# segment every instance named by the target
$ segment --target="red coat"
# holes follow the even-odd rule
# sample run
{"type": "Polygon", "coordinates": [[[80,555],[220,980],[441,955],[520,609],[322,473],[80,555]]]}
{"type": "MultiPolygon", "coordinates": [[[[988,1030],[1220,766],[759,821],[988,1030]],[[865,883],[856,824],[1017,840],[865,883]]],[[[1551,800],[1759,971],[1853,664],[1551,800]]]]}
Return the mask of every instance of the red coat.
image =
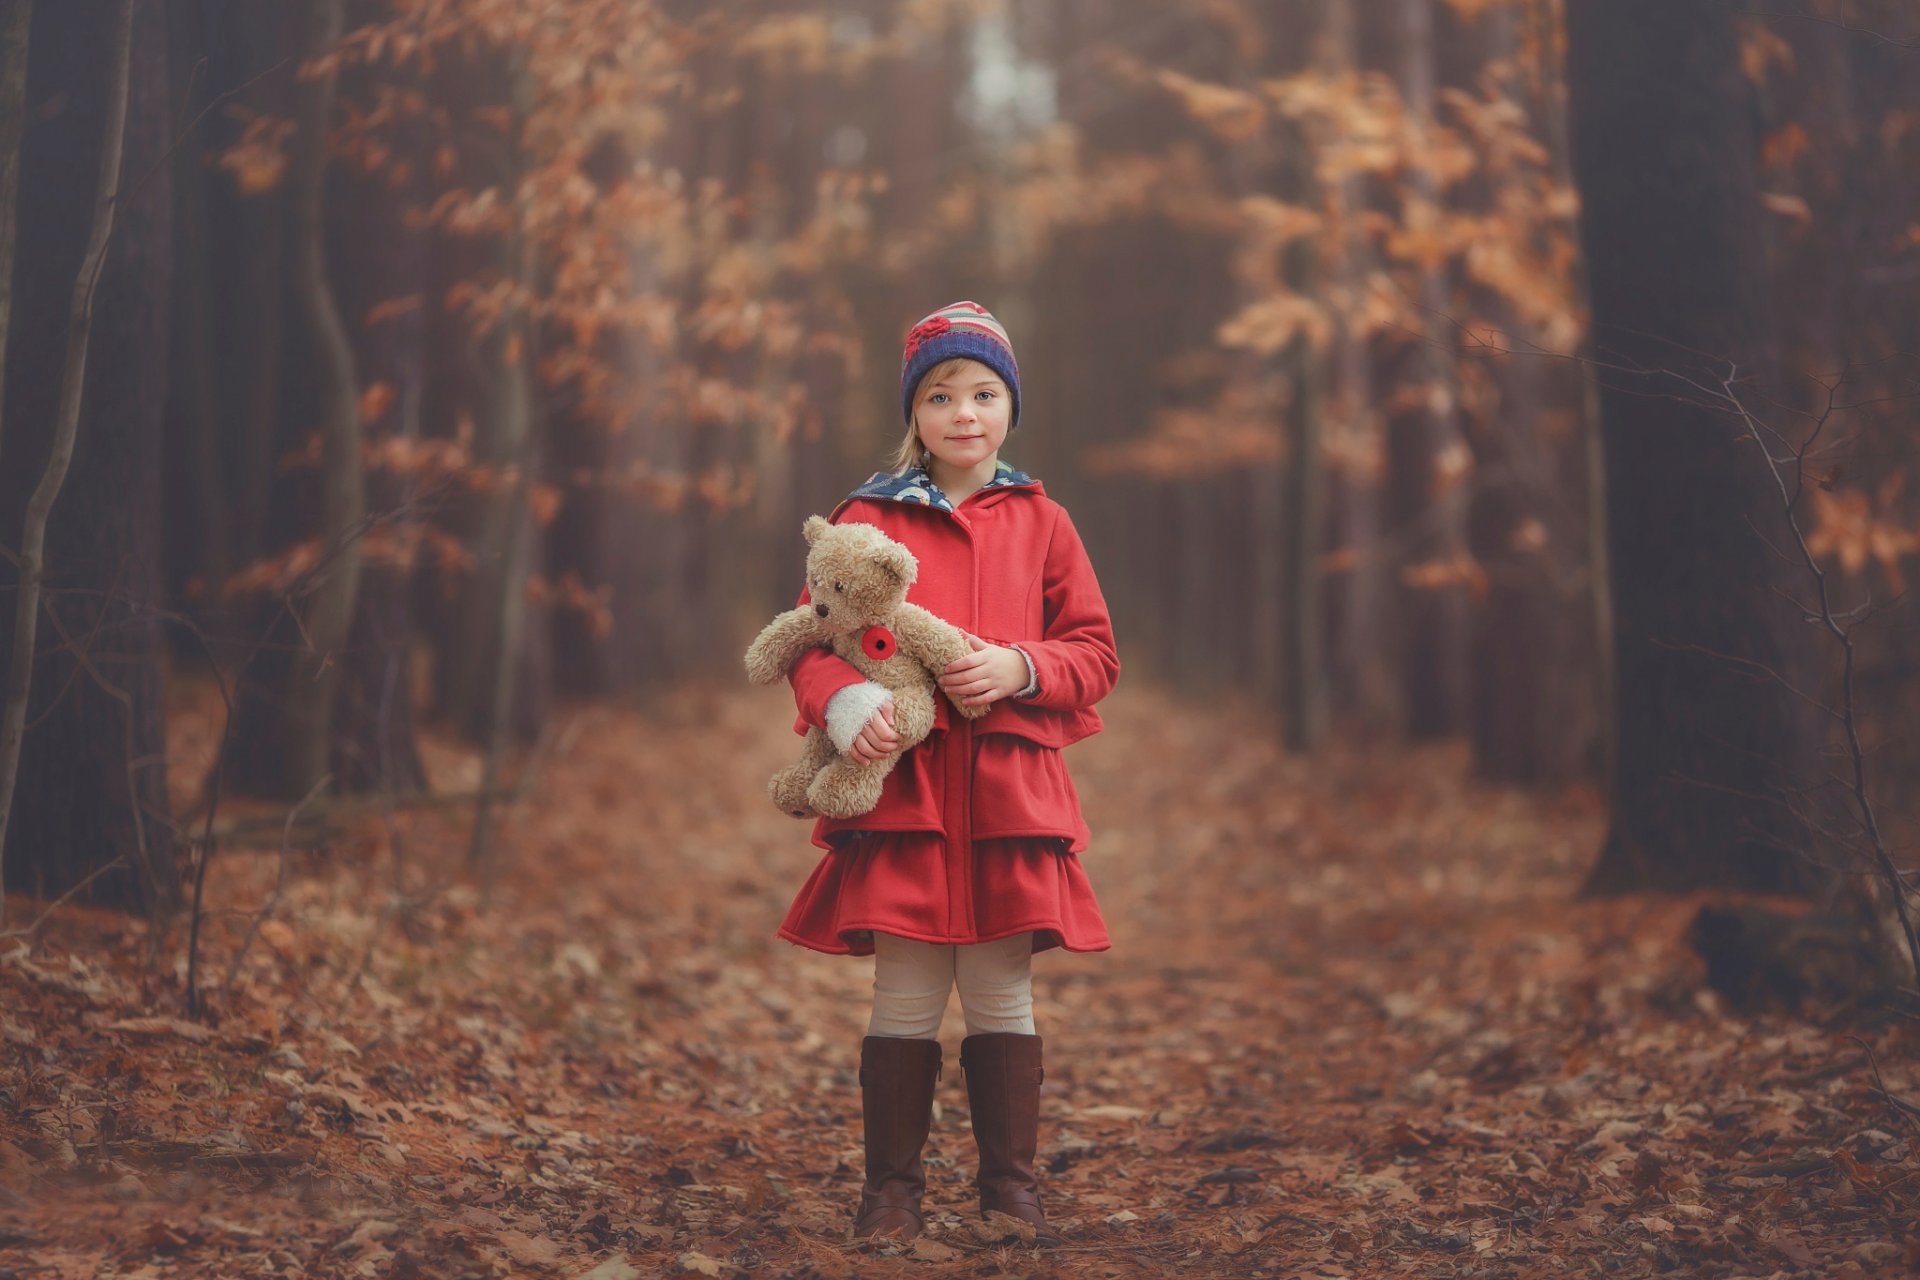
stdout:
{"type": "MultiPolygon", "coordinates": [[[[1108,610],[1083,544],[1064,508],[1045,496],[1041,483],[1003,464],[994,481],[952,508],[921,474],[876,477],[835,508],[830,520],[869,522],[912,550],[920,567],[907,599],[993,644],[1019,644],[1033,659],[1038,689],[1031,699],[1001,698],[977,721],[953,714],[943,694],[936,694],[936,725],[926,741],[906,751],[888,776],[877,808],[856,818],[816,820],[812,843],[829,851],[790,909],[780,936],[820,950],[867,954],[874,930],[930,941],[972,943],[1033,930],[1036,949],[1059,944],[1075,950],[1104,950],[1107,936],[1078,856],[1091,838],[1060,749],[1102,729],[1093,706],[1113,688],[1120,670],[1108,610]]],[[[789,674],[798,712],[796,733],[825,724],[825,705],[835,692],[865,677],[826,649],[805,654],[789,674]]]]}

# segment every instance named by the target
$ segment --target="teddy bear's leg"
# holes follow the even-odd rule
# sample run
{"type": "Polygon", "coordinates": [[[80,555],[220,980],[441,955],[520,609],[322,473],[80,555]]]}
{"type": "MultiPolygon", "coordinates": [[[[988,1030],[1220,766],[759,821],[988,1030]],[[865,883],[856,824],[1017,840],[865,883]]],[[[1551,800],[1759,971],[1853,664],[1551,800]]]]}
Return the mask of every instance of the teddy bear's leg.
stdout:
{"type": "Polygon", "coordinates": [[[808,799],[821,814],[833,818],[855,817],[870,812],[878,804],[886,777],[899,756],[891,755],[871,764],[862,764],[847,756],[836,756],[813,780],[807,791],[808,799]]]}
{"type": "Polygon", "coordinates": [[[804,740],[803,754],[799,760],[775,773],[770,781],[768,791],[775,805],[788,815],[798,818],[818,817],[818,812],[808,799],[808,788],[821,769],[838,755],[825,731],[811,726],[804,740]]]}
{"type": "Polygon", "coordinates": [[[924,685],[912,685],[893,690],[895,702],[893,724],[903,741],[902,750],[925,740],[932,730],[935,720],[935,706],[931,689],[924,685]]]}

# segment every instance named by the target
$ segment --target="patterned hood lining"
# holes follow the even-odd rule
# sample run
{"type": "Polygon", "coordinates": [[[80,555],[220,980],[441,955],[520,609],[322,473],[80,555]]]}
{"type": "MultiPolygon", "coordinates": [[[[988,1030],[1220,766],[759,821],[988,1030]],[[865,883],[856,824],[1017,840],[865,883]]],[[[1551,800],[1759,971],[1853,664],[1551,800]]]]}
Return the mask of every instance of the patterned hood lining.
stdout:
{"type": "MultiPolygon", "coordinates": [[[[917,464],[900,473],[876,472],[864,483],[847,496],[847,500],[862,498],[882,499],[929,506],[952,514],[955,508],[950,499],[940,490],[924,467],[917,464]]],[[[1004,461],[999,461],[993,478],[981,487],[981,491],[998,488],[1029,487],[1037,486],[1038,480],[1004,461]]]]}

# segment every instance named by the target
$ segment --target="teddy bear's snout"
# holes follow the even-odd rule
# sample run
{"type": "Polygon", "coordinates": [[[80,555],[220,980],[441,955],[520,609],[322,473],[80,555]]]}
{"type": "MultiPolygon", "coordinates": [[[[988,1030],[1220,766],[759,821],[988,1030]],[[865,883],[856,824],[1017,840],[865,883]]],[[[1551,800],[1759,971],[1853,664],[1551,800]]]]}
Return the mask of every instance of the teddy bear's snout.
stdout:
{"type": "Polygon", "coordinates": [[[814,611],[816,615],[822,618],[826,618],[829,614],[829,606],[824,603],[814,605],[814,611]]]}

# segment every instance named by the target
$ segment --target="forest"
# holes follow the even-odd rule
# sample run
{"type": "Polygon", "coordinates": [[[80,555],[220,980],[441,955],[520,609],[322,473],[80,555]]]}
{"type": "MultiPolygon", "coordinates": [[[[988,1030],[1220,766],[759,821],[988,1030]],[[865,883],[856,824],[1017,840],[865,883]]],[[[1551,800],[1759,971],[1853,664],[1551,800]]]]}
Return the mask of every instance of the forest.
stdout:
{"type": "Polygon", "coordinates": [[[1894,1276],[1920,1266],[1920,628],[1904,574],[1920,569],[1920,8],[1884,0],[0,0],[0,1277],[1169,1277],[1894,1276]],[[741,655],[808,583],[806,523],[894,464],[908,327],[958,298],[990,307],[1018,353],[1018,427],[999,454],[1069,512],[1104,592],[1123,675],[1067,763],[1111,951],[1035,954],[1034,1017],[1048,1044],[1035,1162],[1058,1243],[971,1210],[979,1103],[951,1055],[932,1102],[922,1234],[850,1239],[863,1168],[862,1049],[875,966],[775,936],[822,848],[768,798],[768,777],[800,754],[793,693],[748,682],[741,655]]]}

